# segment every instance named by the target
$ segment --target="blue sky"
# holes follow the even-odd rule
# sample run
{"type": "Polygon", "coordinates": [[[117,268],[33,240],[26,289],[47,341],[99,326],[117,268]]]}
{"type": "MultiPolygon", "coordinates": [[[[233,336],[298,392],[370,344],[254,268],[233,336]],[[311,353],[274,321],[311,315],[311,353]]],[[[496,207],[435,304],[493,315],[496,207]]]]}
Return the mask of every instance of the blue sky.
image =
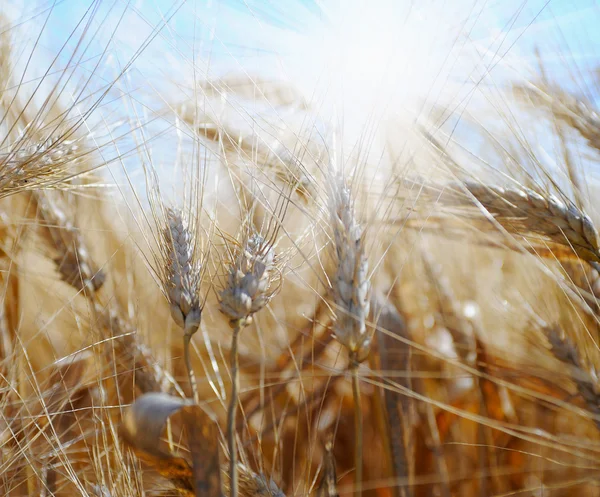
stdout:
{"type": "MultiPolygon", "coordinates": [[[[402,63],[392,71],[394,86],[415,78],[413,86],[398,86],[406,95],[403,105],[425,82],[437,79],[438,89],[429,88],[429,95],[448,85],[441,76],[441,67],[431,62],[437,56],[446,65],[452,52],[468,53],[465,75],[477,81],[483,71],[489,71],[493,78],[481,84],[503,85],[511,78],[528,77],[535,73],[538,65],[534,49],[539,48],[547,74],[562,85],[593,100],[599,98],[595,80],[600,50],[600,7],[595,1],[535,0],[513,1],[487,0],[429,0],[411,1],[380,0],[371,3],[352,0],[212,0],[208,1],[132,0],[87,1],[77,0],[38,1],[12,0],[11,23],[19,25],[14,49],[23,68],[44,22],[45,27],[26,78],[32,80],[47,68],[74,29],[77,34],[68,43],[54,67],[59,70],[68,64],[84,29],[89,29],[79,49],[73,81],[75,87],[86,82],[92,70],[103,77],[94,81],[97,88],[114,79],[142,46],[143,52],[120,81],[112,100],[115,112],[119,110],[119,92],[137,96],[131,103],[150,116],[158,92],[164,100],[182,98],[195,79],[238,73],[286,79],[301,85],[305,94],[312,95],[323,81],[325,72],[339,61],[331,59],[332,47],[349,57],[351,65],[358,61],[355,71],[341,64],[342,73],[363,84],[372,76],[374,93],[380,92],[379,82],[387,78],[388,59],[400,56],[402,63]],[[380,33],[378,22],[387,23],[388,34],[381,37],[379,45],[368,43],[380,33]],[[381,19],[374,15],[380,5],[385,5],[381,19]],[[454,27],[460,36],[452,38],[454,27]],[[474,53],[480,60],[473,62],[474,53]]],[[[335,94],[340,81],[328,80],[317,94],[321,100],[327,92],[335,94]]],[[[362,86],[355,93],[343,82],[351,104],[365,92],[362,86]]],[[[449,99],[461,103],[466,97],[466,90],[459,88],[449,99]]],[[[462,75],[456,69],[451,76],[462,75]]]]}
{"type": "MultiPolygon", "coordinates": [[[[237,57],[252,57],[266,51],[275,51],[279,49],[277,41],[268,37],[268,33],[285,32],[306,33],[318,26],[326,26],[331,20],[332,13],[344,6],[344,0],[318,2],[307,0],[231,0],[185,1],[163,0],[126,2],[122,0],[97,2],[82,0],[70,0],[18,2],[28,6],[20,9],[16,0],[14,4],[15,17],[31,26],[39,26],[51,9],[45,41],[55,50],[91,6],[96,7],[95,24],[104,23],[104,34],[110,32],[120,14],[126,11],[128,21],[138,18],[135,26],[121,25],[117,31],[117,38],[127,41],[147,33],[146,27],[159,25],[162,19],[169,15],[169,30],[163,30],[163,36],[176,40],[180,49],[193,42],[218,55],[224,55],[228,52],[237,57]],[[110,22],[104,21],[107,14],[110,22]]],[[[569,47],[572,56],[579,58],[593,57],[600,40],[597,29],[600,7],[592,0],[569,1],[565,0],[486,1],[475,0],[471,2],[455,2],[464,7],[464,15],[471,18],[472,37],[476,39],[488,36],[493,22],[494,28],[520,36],[517,46],[524,50],[540,44],[552,52],[569,47]]],[[[430,1],[414,2],[414,4],[437,4],[446,9],[448,2],[430,1]]],[[[506,42],[507,47],[513,43],[510,37],[506,42]]],[[[411,5],[408,0],[399,4],[411,5]]]]}
{"type": "MultiPolygon", "coordinates": [[[[157,52],[179,70],[193,60],[206,71],[217,73],[231,70],[260,68],[264,72],[278,71],[276,58],[297,49],[290,40],[300,39],[310,33],[325,32],[350,0],[324,1],[298,0],[226,0],[192,1],[159,0],[105,1],[68,0],[27,2],[23,0],[14,0],[13,18],[22,23],[25,35],[19,33],[20,45],[28,39],[30,48],[43,22],[47,23],[38,56],[48,59],[54,55],[86,13],[95,12],[91,30],[100,28],[87,54],[98,56],[106,46],[110,34],[116,33],[110,48],[125,62],[152,32],[152,28],[159,26],[168,17],[169,21],[146,50],[148,57],[141,57],[137,67],[144,71],[152,71],[157,52]]],[[[536,46],[540,48],[548,70],[560,78],[566,66],[587,73],[593,71],[599,51],[600,37],[597,27],[600,23],[600,6],[591,0],[568,1],[564,0],[486,1],[472,0],[455,2],[464,14],[464,20],[458,15],[451,16],[448,22],[463,22],[472,40],[481,40],[498,54],[515,53],[533,60],[533,51],[536,46]]],[[[398,29],[403,30],[406,14],[417,5],[439,6],[442,11],[454,2],[431,0],[411,3],[407,0],[398,12],[398,29]]],[[[65,63],[74,46],[74,39],[62,57],[65,63]]],[[[568,85],[570,78],[563,78],[568,85]]]]}

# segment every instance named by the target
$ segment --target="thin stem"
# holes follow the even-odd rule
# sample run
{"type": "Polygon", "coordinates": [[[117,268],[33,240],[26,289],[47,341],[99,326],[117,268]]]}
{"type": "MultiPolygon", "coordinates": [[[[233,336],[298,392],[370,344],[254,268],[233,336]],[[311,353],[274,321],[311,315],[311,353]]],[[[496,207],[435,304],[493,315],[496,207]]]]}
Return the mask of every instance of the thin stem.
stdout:
{"type": "Polygon", "coordinates": [[[362,406],[358,370],[358,362],[351,360],[350,370],[352,377],[352,383],[354,410],[355,451],[355,497],[360,497],[362,493],[363,465],[363,436],[362,427],[363,423],[362,406]]]}
{"type": "Polygon", "coordinates": [[[185,364],[187,369],[188,375],[193,397],[195,404],[199,404],[199,397],[197,385],[195,376],[194,372],[192,368],[190,356],[190,345],[192,334],[188,333],[184,333],[184,356],[185,364]]]}
{"type": "Polygon", "coordinates": [[[238,358],[238,337],[241,327],[238,321],[233,331],[230,355],[230,365],[232,385],[228,410],[227,423],[227,442],[230,460],[229,468],[230,480],[230,497],[237,497],[238,491],[237,458],[235,432],[239,385],[238,358]]]}

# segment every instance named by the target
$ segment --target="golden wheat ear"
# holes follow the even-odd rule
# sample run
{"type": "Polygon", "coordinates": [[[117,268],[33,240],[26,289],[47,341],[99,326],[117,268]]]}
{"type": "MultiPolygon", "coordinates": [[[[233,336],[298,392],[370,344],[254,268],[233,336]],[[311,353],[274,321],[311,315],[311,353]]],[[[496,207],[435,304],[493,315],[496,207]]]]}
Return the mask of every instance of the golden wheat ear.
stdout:
{"type": "Polygon", "coordinates": [[[409,226],[421,229],[436,229],[439,234],[446,235],[468,234],[468,227],[475,227],[479,240],[486,244],[533,252],[543,257],[556,258],[560,260],[579,259],[594,263],[600,262],[600,237],[592,220],[585,212],[572,203],[553,195],[521,186],[502,187],[470,181],[436,186],[428,185],[424,187],[422,198],[428,206],[422,220],[418,214],[408,222],[409,226]],[[466,219],[469,223],[460,222],[466,219]]]}
{"type": "Polygon", "coordinates": [[[12,151],[0,153],[0,198],[26,191],[33,191],[47,189],[67,188],[72,178],[77,175],[75,164],[82,155],[79,151],[79,146],[75,140],[70,140],[60,136],[52,136],[33,144],[23,144],[25,138],[18,140],[12,151]]]}
{"type": "Polygon", "coordinates": [[[171,314],[176,324],[183,329],[186,335],[191,335],[196,332],[200,324],[201,316],[200,293],[201,273],[202,267],[195,255],[194,248],[194,235],[185,221],[182,210],[167,208],[166,213],[166,225],[162,232],[165,251],[165,271],[166,279],[165,283],[166,291],[170,306],[171,314]]]}
{"type": "MultiPolygon", "coordinates": [[[[411,350],[408,344],[410,338],[410,330],[400,312],[387,296],[373,292],[371,309],[377,325],[376,338],[376,358],[382,371],[404,372],[405,377],[401,377],[394,380],[407,390],[411,389],[412,383],[409,373],[411,369],[411,350]]],[[[382,426],[385,434],[384,439],[388,459],[394,478],[410,483],[406,487],[400,486],[395,494],[401,497],[412,497],[412,489],[410,485],[412,479],[408,445],[410,399],[407,395],[400,395],[388,388],[384,388],[381,394],[382,414],[382,426]]]]}
{"type": "Polygon", "coordinates": [[[275,253],[272,245],[259,234],[254,232],[245,236],[244,240],[233,248],[233,256],[228,262],[226,285],[219,294],[220,311],[229,318],[230,324],[233,328],[246,326],[252,323],[253,315],[261,310],[272,299],[277,288],[273,283],[275,267],[275,253]]]}
{"type": "Polygon", "coordinates": [[[44,222],[44,227],[43,231],[48,241],[53,245],[57,255],[53,259],[64,281],[80,291],[84,290],[92,294],[100,290],[106,278],[104,272],[98,268],[92,259],[81,232],[77,229],[67,215],[64,207],[60,203],[60,197],[51,195],[51,192],[33,192],[33,200],[37,201],[40,216],[44,222]]]}
{"type": "Polygon", "coordinates": [[[573,368],[572,379],[576,386],[578,393],[584,401],[598,430],[600,430],[600,398],[597,387],[597,380],[595,376],[595,372],[586,367],[581,358],[579,350],[576,346],[569,338],[562,336],[561,331],[555,327],[549,327],[544,331],[549,342],[552,354],[560,361],[573,368]]]}
{"type": "Polygon", "coordinates": [[[555,119],[576,130],[592,149],[600,150],[600,115],[596,106],[592,103],[574,95],[555,85],[543,81],[538,83],[518,84],[513,85],[513,91],[517,98],[529,105],[539,108],[546,108],[555,119]]]}
{"type": "Polygon", "coordinates": [[[334,249],[335,272],[331,280],[331,289],[336,312],[336,317],[334,325],[334,332],[337,339],[348,351],[353,361],[362,362],[368,353],[371,335],[367,330],[366,321],[370,306],[369,298],[370,286],[368,275],[368,262],[365,250],[365,233],[355,217],[353,201],[350,191],[343,176],[338,176],[331,181],[332,186],[330,196],[330,215],[331,229],[333,233],[334,249]]]}
{"type": "Polygon", "coordinates": [[[92,307],[96,324],[100,330],[104,339],[114,338],[113,345],[106,349],[112,363],[115,352],[117,359],[116,364],[119,371],[133,370],[136,386],[143,392],[160,391],[166,383],[176,384],[155,361],[150,350],[141,343],[135,327],[122,317],[122,313],[113,305],[107,306],[102,303],[100,291],[106,279],[106,268],[100,269],[91,256],[89,242],[83,231],[77,228],[64,193],[53,191],[34,191],[29,194],[30,203],[37,208],[37,214],[40,221],[39,230],[42,236],[42,241],[48,245],[52,253],[52,258],[62,279],[79,292],[89,301],[92,307]]]}

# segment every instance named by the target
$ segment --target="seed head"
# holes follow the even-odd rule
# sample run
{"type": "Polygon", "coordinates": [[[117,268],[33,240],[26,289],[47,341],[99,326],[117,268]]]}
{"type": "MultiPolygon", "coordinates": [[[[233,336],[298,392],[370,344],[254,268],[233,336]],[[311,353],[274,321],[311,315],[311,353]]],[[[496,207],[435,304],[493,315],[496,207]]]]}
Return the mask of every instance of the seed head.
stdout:
{"type": "Polygon", "coordinates": [[[230,264],[226,286],[221,292],[219,296],[221,312],[228,316],[232,326],[241,321],[250,325],[253,315],[264,307],[273,297],[276,290],[272,285],[275,257],[273,247],[269,244],[259,235],[255,233],[250,235],[234,256],[230,264]]]}
{"type": "Polygon", "coordinates": [[[44,219],[46,225],[44,232],[53,245],[58,255],[53,258],[63,280],[78,290],[85,289],[93,293],[101,288],[105,280],[105,273],[98,268],[92,259],[81,232],[76,228],[58,201],[58,196],[54,200],[48,192],[34,192],[34,197],[38,204],[40,216],[44,219]]]}
{"type": "Polygon", "coordinates": [[[351,193],[342,177],[338,176],[331,184],[330,199],[331,222],[334,239],[336,262],[336,269],[332,281],[332,289],[337,317],[334,326],[334,331],[337,338],[348,350],[355,360],[360,361],[366,358],[371,338],[366,329],[366,319],[370,308],[368,295],[370,290],[370,285],[368,277],[368,262],[365,254],[364,239],[364,232],[355,217],[351,193]]]}
{"type": "Polygon", "coordinates": [[[61,139],[60,137],[52,137],[31,145],[21,147],[17,150],[10,153],[0,153],[0,196],[5,196],[26,189],[34,189],[57,182],[69,166],[69,164],[77,159],[78,146],[74,141],[61,139]]]}
{"type": "Polygon", "coordinates": [[[184,329],[187,334],[193,334],[200,326],[201,310],[199,295],[200,294],[201,266],[196,257],[194,237],[183,217],[182,211],[173,209],[166,209],[166,226],[163,231],[163,240],[165,249],[166,273],[166,292],[172,316],[177,325],[184,329]]]}
{"type": "MultiPolygon", "coordinates": [[[[286,497],[283,492],[272,479],[261,473],[259,474],[255,473],[242,464],[237,464],[237,469],[239,476],[239,486],[238,493],[239,497],[286,497]]],[[[225,475],[224,486],[226,491],[223,495],[229,495],[230,486],[229,475],[225,475]]]]}

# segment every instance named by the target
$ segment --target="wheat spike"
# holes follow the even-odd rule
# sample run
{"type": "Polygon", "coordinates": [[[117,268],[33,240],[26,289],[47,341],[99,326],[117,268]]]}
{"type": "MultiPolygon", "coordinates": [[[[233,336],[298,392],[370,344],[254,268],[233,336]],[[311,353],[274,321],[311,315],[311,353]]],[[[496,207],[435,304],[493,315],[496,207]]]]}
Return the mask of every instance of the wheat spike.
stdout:
{"type": "Polygon", "coordinates": [[[467,183],[465,188],[504,225],[509,226],[517,232],[525,236],[529,233],[544,237],[548,237],[551,241],[571,247],[581,259],[593,261],[600,261],[600,247],[598,233],[591,219],[573,204],[567,204],[553,195],[544,196],[532,190],[524,188],[514,189],[495,187],[490,187],[474,183],[467,183]]]}
{"type": "Polygon", "coordinates": [[[103,271],[97,268],[91,257],[81,234],[68,217],[56,198],[52,198],[48,193],[34,192],[33,197],[37,202],[40,215],[45,223],[44,231],[59,255],[53,258],[63,280],[78,290],[85,289],[92,292],[99,291],[105,280],[105,275],[103,271]]]}
{"type": "Polygon", "coordinates": [[[334,330],[336,337],[348,350],[355,361],[362,361],[366,356],[371,338],[366,329],[366,318],[369,312],[369,298],[370,284],[368,278],[368,263],[365,252],[364,232],[355,218],[353,204],[350,192],[343,178],[339,175],[332,183],[330,201],[331,225],[334,237],[335,255],[335,263],[336,269],[332,279],[332,290],[336,312],[336,319],[334,325],[334,330]]]}
{"type": "Polygon", "coordinates": [[[101,305],[95,294],[102,286],[106,278],[104,272],[97,268],[90,256],[86,241],[81,232],[77,230],[62,205],[58,201],[60,197],[55,197],[48,192],[34,191],[31,199],[37,203],[39,214],[45,222],[43,233],[59,254],[54,260],[63,280],[79,291],[86,290],[83,294],[92,302],[99,327],[110,336],[120,337],[115,342],[116,353],[123,371],[131,370],[131,364],[134,364],[134,374],[137,386],[142,392],[159,391],[167,381],[166,375],[156,363],[147,349],[139,340],[135,329],[113,312],[101,305]]]}
{"type": "MultiPolygon", "coordinates": [[[[109,337],[118,338],[113,341],[118,363],[123,371],[133,371],[136,386],[143,393],[162,391],[166,383],[175,383],[157,363],[147,346],[140,342],[136,329],[116,314],[96,303],[95,308],[99,325],[109,337]]],[[[111,347],[106,349],[109,356],[109,362],[113,360],[111,347]]]]}
{"type": "Polygon", "coordinates": [[[15,144],[15,150],[0,154],[0,198],[26,190],[32,190],[55,187],[67,179],[67,172],[69,168],[77,158],[78,146],[74,140],[69,140],[59,137],[52,136],[33,145],[25,146],[21,143],[24,137],[15,144]]]}
{"type": "MultiPolygon", "coordinates": [[[[166,373],[157,365],[148,349],[140,342],[135,329],[115,313],[101,305],[96,294],[105,281],[106,276],[102,270],[98,269],[90,256],[86,241],[80,230],[76,229],[59,197],[46,192],[34,191],[31,195],[32,202],[37,203],[39,215],[45,221],[42,231],[46,239],[60,255],[53,259],[64,281],[79,291],[84,290],[83,295],[92,303],[98,325],[108,337],[120,337],[114,341],[117,359],[123,371],[129,371],[134,363],[133,371],[137,387],[143,392],[159,391],[168,380],[166,373]]],[[[109,353],[109,361],[113,361],[112,350],[107,349],[109,353]]]]}
{"type": "Polygon", "coordinates": [[[440,318],[444,325],[451,335],[453,340],[458,357],[466,364],[471,364],[474,358],[472,353],[475,348],[474,326],[472,322],[466,318],[461,310],[449,280],[443,273],[442,269],[435,259],[434,260],[426,248],[422,253],[424,271],[435,293],[436,300],[433,305],[437,305],[441,314],[440,318]]]}
{"type": "Polygon", "coordinates": [[[163,254],[164,270],[162,282],[170,307],[171,315],[176,324],[184,330],[184,359],[194,400],[198,404],[200,400],[195,376],[190,359],[190,344],[192,336],[200,327],[202,309],[200,301],[200,291],[202,265],[197,256],[195,233],[184,218],[183,211],[179,209],[166,208],[166,224],[163,228],[161,248],[163,254]]]}
{"type": "Polygon", "coordinates": [[[558,87],[544,83],[539,84],[515,85],[514,90],[517,97],[525,100],[530,104],[540,107],[546,107],[557,120],[561,121],[574,129],[587,141],[589,146],[600,151],[600,114],[591,102],[587,102],[558,87]]]}
{"type": "Polygon", "coordinates": [[[600,296],[600,274],[598,271],[599,266],[595,263],[586,264],[579,261],[564,261],[561,265],[567,277],[567,283],[580,295],[588,306],[583,305],[582,308],[586,313],[593,315],[597,315],[600,310],[599,302],[600,296]]]}
{"type": "Polygon", "coordinates": [[[574,367],[578,375],[572,375],[572,379],[576,386],[578,391],[585,403],[587,407],[594,416],[594,422],[600,431],[600,397],[597,391],[597,383],[593,375],[588,372],[584,366],[579,353],[573,342],[567,338],[562,338],[560,332],[555,328],[550,328],[546,330],[546,335],[550,343],[552,354],[559,360],[574,367]]]}
{"type": "MultiPolygon", "coordinates": [[[[409,373],[411,369],[411,349],[405,342],[397,340],[398,336],[410,341],[410,330],[402,316],[401,312],[391,300],[383,294],[373,292],[372,299],[372,314],[377,317],[377,346],[380,365],[382,370],[409,373]],[[403,349],[397,354],[399,348],[403,349]]],[[[411,400],[409,396],[400,395],[388,389],[383,389],[383,402],[385,406],[385,424],[389,434],[385,438],[389,453],[389,457],[395,477],[411,481],[411,465],[409,445],[409,414],[411,407],[411,400]]],[[[411,484],[398,488],[398,496],[403,497],[414,497],[411,484]]],[[[408,373],[406,377],[396,379],[405,389],[409,390],[413,388],[412,381],[408,373]]]]}
{"type": "MultiPolygon", "coordinates": [[[[245,466],[241,464],[237,464],[237,469],[239,473],[239,493],[240,497],[286,497],[283,492],[272,479],[268,478],[264,475],[255,473],[245,466]]],[[[225,492],[230,489],[230,483],[228,479],[224,478],[224,482],[225,492]]]]}
{"type": "MultiPolygon", "coordinates": [[[[591,219],[572,203],[564,201],[551,194],[542,194],[524,187],[512,188],[482,184],[476,182],[468,181],[462,184],[453,184],[443,187],[441,196],[439,188],[431,188],[429,192],[441,206],[453,207],[452,213],[475,221],[477,211],[474,204],[489,215],[509,233],[526,239],[540,255],[545,255],[549,252],[559,258],[572,258],[576,256],[586,261],[600,262],[600,243],[598,233],[591,219]]],[[[497,230],[497,226],[487,222],[476,225],[479,230],[491,232],[497,230]]],[[[440,214],[429,212],[428,223],[439,219],[449,219],[448,213],[440,214]]]]}
{"type": "Polygon", "coordinates": [[[256,232],[248,236],[244,244],[239,247],[230,264],[226,286],[219,295],[220,309],[230,320],[232,327],[243,321],[242,326],[252,323],[252,316],[261,309],[272,299],[277,288],[273,284],[275,264],[275,254],[272,246],[256,232]]]}
{"type": "Polygon", "coordinates": [[[163,249],[165,253],[166,272],[165,273],[166,293],[170,306],[171,314],[177,325],[183,329],[187,335],[192,335],[199,328],[201,316],[200,295],[201,271],[201,265],[196,257],[194,236],[184,219],[182,211],[174,209],[166,209],[166,225],[163,230],[163,249]]]}

